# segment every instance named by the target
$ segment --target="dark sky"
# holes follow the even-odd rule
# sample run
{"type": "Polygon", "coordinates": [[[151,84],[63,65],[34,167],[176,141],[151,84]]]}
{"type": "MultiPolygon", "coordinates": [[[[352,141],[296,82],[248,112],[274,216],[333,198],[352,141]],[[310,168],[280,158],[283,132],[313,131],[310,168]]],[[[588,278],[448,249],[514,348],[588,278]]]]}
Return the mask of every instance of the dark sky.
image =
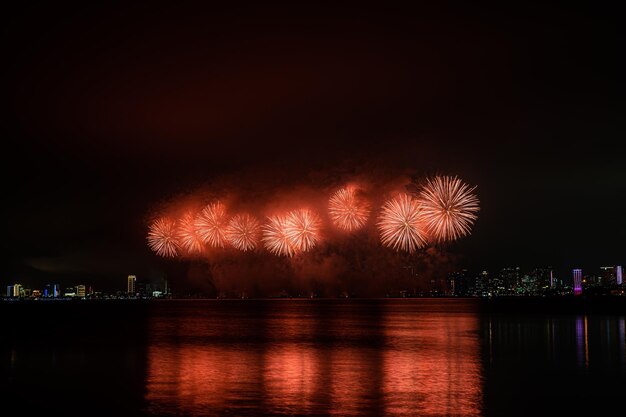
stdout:
{"type": "Polygon", "coordinates": [[[127,273],[156,274],[165,266],[145,247],[146,217],[158,202],[224,176],[259,172],[259,188],[282,176],[307,178],[308,173],[359,165],[375,166],[382,171],[408,168],[425,175],[440,173],[456,175],[477,186],[482,209],[473,234],[454,246],[469,267],[495,269],[508,265],[553,265],[563,271],[578,266],[591,270],[605,264],[626,264],[626,168],[621,143],[625,137],[624,122],[625,35],[618,23],[618,11],[596,3],[565,8],[528,2],[480,7],[473,4],[403,7],[386,3],[370,8],[358,3],[330,9],[312,3],[286,6],[206,5],[202,8],[182,5],[72,6],[36,2],[5,14],[3,21],[5,86],[4,147],[8,233],[3,240],[2,283],[17,281],[32,285],[65,277],[121,289],[127,273]]]}

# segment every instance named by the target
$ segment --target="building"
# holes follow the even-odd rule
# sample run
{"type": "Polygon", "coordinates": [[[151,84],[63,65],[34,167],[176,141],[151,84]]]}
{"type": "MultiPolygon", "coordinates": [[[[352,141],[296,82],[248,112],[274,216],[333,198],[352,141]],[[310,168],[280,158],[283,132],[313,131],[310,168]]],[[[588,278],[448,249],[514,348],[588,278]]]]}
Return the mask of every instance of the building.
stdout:
{"type": "Polygon", "coordinates": [[[473,295],[474,289],[474,284],[469,275],[467,270],[465,269],[460,271],[449,274],[450,285],[452,289],[452,294],[455,296],[459,296],[464,297],[473,295]]]}
{"type": "Polygon", "coordinates": [[[601,273],[601,285],[608,288],[613,286],[616,285],[616,275],[615,268],[612,266],[602,266],[604,267],[600,267],[601,273]]]}
{"type": "Polygon", "coordinates": [[[23,296],[23,294],[24,292],[21,284],[14,284],[13,287],[13,297],[18,297],[23,296]]]}
{"type": "Polygon", "coordinates": [[[76,288],[76,296],[83,298],[86,296],[86,286],[84,285],[77,285],[76,288]]]}
{"type": "Polygon", "coordinates": [[[135,275],[129,275],[127,279],[127,293],[128,295],[132,295],[136,294],[136,283],[137,279],[135,275]]]}
{"type": "Polygon", "coordinates": [[[44,286],[43,297],[52,297],[56,298],[59,297],[59,284],[47,284],[44,286]]]}
{"type": "Polygon", "coordinates": [[[502,282],[505,289],[505,294],[513,294],[517,293],[520,288],[521,281],[520,276],[520,267],[507,267],[500,270],[500,278],[502,282]]]}
{"type": "Polygon", "coordinates": [[[575,295],[580,295],[582,292],[582,269],[573,269],[573,291],[575,295]]]}
{"type": "Polygon", "coordinates": [[[475,278],[475,289],[476,295],[481,296],[489,296],[490,280],[488,271],[483,271],[475,278]]]}
{"type": "Polygon", "coordinates": [[[9,285],[7,286],[6,297],[12,297],[13,295],[13,286],[11,285],[9,285]]]}
{"type": "Polygon", "coordinates": [[[534,268],[531,274],[534,278],[535,287],[534,290],[536,292],[543,292],[551,287],[551,277],[552,269],[549,265],[548,267],[540,267],[534,268]]]}
{"type": "Polygon", "coordinates": [[[534,273],[524,274],[521,278],[521,282],[520,287],[518,292],[527,295],[531,295],[536,293],[538,288],[536,279],[538,279],[534,273]]]}
{"type": "Polygon", "coordinates": [[[621,285],[623,284],[622,271],[622,266],[618,265],[617,267],[616,265],[616,281],[617,285],[621,285]]]}

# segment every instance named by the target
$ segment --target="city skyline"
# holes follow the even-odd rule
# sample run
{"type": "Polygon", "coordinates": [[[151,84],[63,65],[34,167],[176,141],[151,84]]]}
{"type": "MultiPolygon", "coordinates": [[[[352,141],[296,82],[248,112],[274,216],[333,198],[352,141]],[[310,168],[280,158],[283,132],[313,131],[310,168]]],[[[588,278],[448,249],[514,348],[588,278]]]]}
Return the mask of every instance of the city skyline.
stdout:
{"type": "Polygon", "coordinates": [[[538,15],[531,3],[497,11],[484,6],[449,10],[442,6],[414,5],[415,10],[362,8],[355,16],[350,8],[303,10],[299,7],[250,6],[238,11],[227,6],[210,11],[211,22],[190,17],[183,6],[158,6],[128,11],[121,6],[69,8],[43,4],[30,8],[16,5],[6,28],[10,48],[6,51],[7,133],[12,160],[19,166],[7,190],[9,225],[2,257],[8,279],[89,274],[97,285],[129,271],[151,276],[199,274],[195,266],[165,265],[147,249],[145,238],[152,215],[171,202],[201,190],[209,192],[244,186],[244,198],[269,197],[285,189],[298,193],[298,183],[315,188],[363,171],[378,179],[456,175],[475,188],[482,208],[470,236],[446,248],[467,267],[493,269],[517,263],[551,265],[563,272],[576,264],[585,270],[595,265],[624,263],[626,170],[617,145],[624,135],[618,93],[624,85],[618,49],[620,37],[610,11],[544,6],[538,15]],[[167,37],[156,22],[167,22],[167,37]]]}
{"type": "Polygon", "coordinates": [[[0,316],[7,318],[0,332],[0,387],[3,415],[124,416],[313,416],[612,417],[626,390],[626,162],[622,144],[626,135],[626,29],[618,2],[318,2],[35,2],[8,3],[3,9],[3,131],[5,232],[0,253],[0,316]]]}
{"type": "Polygon", "coordinates": [[[182,290],[172,293],[167,279],[157,280],[142,280],[132,273],[125,278],[126,288],[107,288],[96,292],[91,285],[48,283],[38,286],[26,286],[19,282],[6,285],[6,298],[83,298],[96,295],[102,296],[133,297],[137,295],[144,297],[181,296],[194,294],[209,297],[227,298],[274,297],[280,294],[291,297],[324,297],[332,298],[341,296],[362,297],[376,296],[382,298],[388,297],[425,296],[497,297],[502,296],[547,296],[580,295],[584,293],[588,295],[608,294],[623,295],[625,289],[621,274],[622,265],[599,267],[590,271],[574,268],[566,276],[555,275],[553,267],[547,266],[523,269],[518,266],[510,266],[493,271],[482,269],[473,271],[463,269],[433,277],[429,283],[419,279],[417,269],[407,265],[405,277],[415,277],[417,281],[407,281],[410,285],[406,287],[387,288],[386,292],[375,295],[359,293],[359,288],[348,288],[334,294],[321,292],[322,287],[303,292],[301,288],[286,292],[282,289],[269,293],[254,293],[244,287],[231,286],[227,292],[216,286],[211,294],[182,286],[182,290]]]}

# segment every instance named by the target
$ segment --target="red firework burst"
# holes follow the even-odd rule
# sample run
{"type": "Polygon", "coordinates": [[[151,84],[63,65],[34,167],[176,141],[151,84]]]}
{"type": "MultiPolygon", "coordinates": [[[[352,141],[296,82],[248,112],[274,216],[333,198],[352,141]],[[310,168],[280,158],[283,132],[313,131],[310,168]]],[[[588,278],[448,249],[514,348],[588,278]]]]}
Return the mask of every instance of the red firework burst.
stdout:
{"type": "Polygon", "coordinates": [[[476,187],[471,187],[464,183],[458,177],[438,176],[433,178],[429,178],[419,194],[419,199],[428,233],[438,242],[455,240],[466,235],[470,234],[472,225],[477,218],[477,213],[479,209],[479,200],[473,193],[476,187]]]}
{"type": "Polygon", "coordinates": [[[233,216],[229,223],[225,233],[226,240],[235,248],[244,251],[253,250],[257,247],[260,233],[259,222],[253,217],[247,214],[233,216]]]}
{"type": "Polygon", "coordinates": [[[329,215],[334,225],[343,230],[348,231],[354,231],[363,227],[368,219],[370,210],[369,204],[357,195],[357,189],[351,186],[337,190],[330,198],[329,201],[329,215]]]}
{"type": "Polygon", "coordinates": [[[147,239],[148,241],[148,246],[158,255],[164,257],[174,257],[178,255],[178,250],[179,246],[177,240],[176,227],[175,222],[167,218],[163,217],[154,221],[150,226],[147,239]]]}
{"type": "Polygon", "coordinates": [[[195,219],[195,224],[199,236],[203,242],[213,247],[224,247],[225,241],[225,232],[228,222],[225,206],[220,201],[207,205],[195,219]]]}
{"type": "Polygon", "coordinates": [[[293,210],[287,215],[286,222],[285,232],[292,245],[297,252],[304,252],[309,250],[314,247],[320,238],[320,231],[321,221],[317,215],[308,209],[293,210]]]}
{"type": "Polygon", "coordinates": [[[377,225],[379,229],[382,244],[393,249],[407,251],[411,253],[422,247],[426,246],[427,242],[427,235],[425,230],[425,226],[421,210],[418,202],[405,193],[400,195],[386,202],[383,206],[377,225]]]}
{"type": "Polygon", "coordinates": [[[204,244],[198,232],[195,222],[195,217],[193,213],[188,212],[180,219],[179,219],[177,231],[178,241],[181,247],[188,253],[201,253],[204,249],[204,244]]]}
{"type": "Polygon", "coordinates": [[[268,222],[262,226],[263,234],[262,240],[266,249],[275,255],[284,256],[292,256],[295,254],[295,250],[291,242],[286,233],[287,223],[286,217],[282,216],[273,216],[268,218],[268,222]]]}

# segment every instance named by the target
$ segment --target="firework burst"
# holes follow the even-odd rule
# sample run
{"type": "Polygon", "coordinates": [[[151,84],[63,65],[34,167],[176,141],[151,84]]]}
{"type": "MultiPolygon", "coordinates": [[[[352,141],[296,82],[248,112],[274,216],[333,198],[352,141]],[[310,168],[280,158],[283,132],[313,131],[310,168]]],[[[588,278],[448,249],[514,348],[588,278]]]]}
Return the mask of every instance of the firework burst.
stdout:
{"type": "Polygon", "coordinates": [[[226,229],[225,236],[226,240],[235,248],[244,251],[253,250],[257,247],[260,233],[259,222],[253,217],[247,214],[233,216],[226,229]]]}
{"type": "Polygon", "coordinates": [[[461,181],[458,177],[442,176],[427,179],[425,185],[419,194],[419,198],[422,209],[427,231],[438,242],[455,240],[469,234],[479,211],[479,200],[473,193],[476,187],[471,187],[461,181]]]}
{"type": "Polygon", "coordinates": [[[147,239],[148,241],[148,246],[158,255],[164,257],[174,257],[178,255],[178,247],[176,228],[175,222],[167,218],[163,217],[154,221],[150,226],[147,239]]]}
{"type": "Polygon", "coordinates": [[[293,210],[287,215],[286,222],[286,235],[297,252],[304,252],[309,250],[314,247],[320,238],[320,231],[321,221],[317,215],[308,209],[293,210]]]}
{"type": "Polygon", "coordinates": [[[213,247],[224,247],[225,241],[225,232],[228,222],[225,206],[220,201],[207,205],[195,219],[195,224],[199,236],[203,242],[213,247]]]}
{"type": "Polygon", "coordinates": [[[291,242],[286,233],[287,225],[287,218],[283,216],[273,216],[268,218],[268,222],[262,226],[263,234],[262,241],[263,241],[265,248],[275,255],[284,256],[292,256],[295,254],[295,250],[291,242]]]}
{"type": "Polygon", "coordinates": [[[427,236],[421,210],[418,202],[406,194],[402,194],[388,201],[384,204],[377,225],[379,229],[382,244],[395,250],[400,250],[407,251],[411,253],[427,245],[427,236]]]}
{"type": "Polygon", "coordinates": [[[329,201],[329,215],[334,225],[343,230],[348,231],[354,231],[362,228],[365,224],[369,216],[369,204],[357,195],[357,189],[351,186],[337,190],[330,198],[329,201]]]}
{"type": "Polygon", "coordinates": [[[183,249],[188,253],[201,253],[204,248],[204,243],[199,235],[195,222],[195,217],[193,213],[188,212],[179,220],[177,230],[178,242],[182,249],[183,249]]]}

